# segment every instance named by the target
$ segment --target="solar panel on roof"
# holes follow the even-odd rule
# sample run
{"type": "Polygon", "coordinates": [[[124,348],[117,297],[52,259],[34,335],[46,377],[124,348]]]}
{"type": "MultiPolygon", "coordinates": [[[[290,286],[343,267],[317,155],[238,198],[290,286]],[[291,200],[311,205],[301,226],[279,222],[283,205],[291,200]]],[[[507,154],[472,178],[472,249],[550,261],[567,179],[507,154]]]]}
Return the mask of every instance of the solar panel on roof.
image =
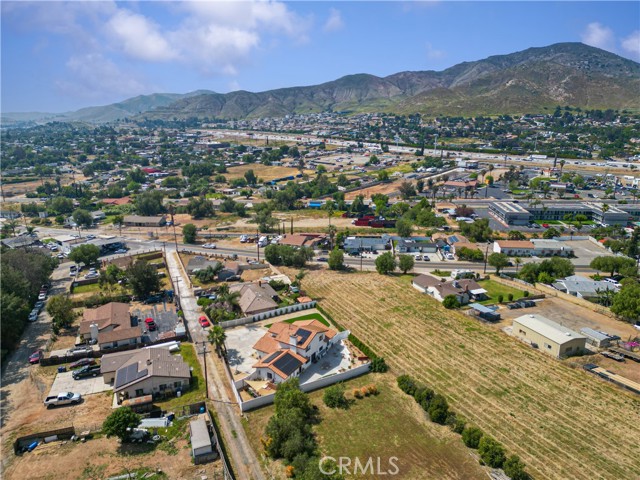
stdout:
{"type": "Polygon", "coordinates": [[[296,335],[300,337],[299,342],[300,344],[304,344],[308,338],[312,333],[311,331],[302,328],[298,328],[296,335]]]}
{"type": "Polygon", "coordinates": [[[287,353],[277,360],[273,365],[276,368],[288,376],[296,370],[302,365],[302,362],[287,352],[287,353]]]}
{"type": "Polygon", "coordinates": [[[138,367],[137,363],[134,363],[124,368],[119,369],[116,374],[115,385],[115,389],[119,388],[147,375],[148,371],[147,369],[142,370],[138,371],[137,367],[138,367]]]}
{"type": "Polygon", "coordinates": [[[281,352],[280,351],[276,351],[276,352],[272,354],[265,359],[264,358],[263,363],[269,363],[281,354],[281,352]]]}

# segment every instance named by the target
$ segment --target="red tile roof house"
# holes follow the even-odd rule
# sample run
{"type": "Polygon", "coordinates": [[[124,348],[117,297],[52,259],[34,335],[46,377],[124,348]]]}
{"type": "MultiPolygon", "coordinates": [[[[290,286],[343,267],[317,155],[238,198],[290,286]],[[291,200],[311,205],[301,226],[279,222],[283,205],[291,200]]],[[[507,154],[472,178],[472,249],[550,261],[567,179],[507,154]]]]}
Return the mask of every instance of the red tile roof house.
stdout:
{"type": "Polygon", "coordinates": [[[335,342],[344,337],[344,333],[336,338],[338,332],[324,325],[316,320],[307,320],[293,323],[279,322],[272,325],[267,332],[254,346],[260,360],[253,366],[257,370],[251,375],[252,379],[265,379],[277,383],[283,382],[290,377],[297,377],[310,365],[326,354],[335,342]]]}
{"type": "Polygon", "coordinates": [[[437,300],[441,302],[449,295],[455,295],[459,303],[463,305],[467,304],[472,300],[478,301],[486,298],[487,291],[480,286],[475,280],[467,279],[454,280],[443,282],[441,280],[429,275],[419,275],[413,279],[412,286],[420,292],[429,294],[437,300]]]}
{"type": "Polygon", "coordinates": [[[287,245],[295,247],[300,247],[302,246],[314,248],[319,244],[326,240],[327,236],[325,234],[307,233],[298,233],[296,234],[284,235],[279,242],[282,245],[287,245]]]}

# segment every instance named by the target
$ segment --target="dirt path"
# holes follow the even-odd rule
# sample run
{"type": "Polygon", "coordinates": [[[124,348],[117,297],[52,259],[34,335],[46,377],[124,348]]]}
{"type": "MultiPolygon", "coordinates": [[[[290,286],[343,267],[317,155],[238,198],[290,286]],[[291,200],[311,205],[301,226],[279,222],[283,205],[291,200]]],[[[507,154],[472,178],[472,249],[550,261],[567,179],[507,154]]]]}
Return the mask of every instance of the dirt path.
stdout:
{"type": "MultiPolygon", "coordinates": [[[[197,355],[204,369],[203,358],[206,357],[207,365],[209,393],[209,398],[213,400],[213,404],[220,422],[225,443],[229,449],[234,466],[239,479],[264,480],[264,476],[260,468],[259,462],[245,434],[237,409],[228,395],[224,385],[226,378],[222,378],[214,364],[214,353],[205,356],[197,355]]],[[[197,321],[200,314],[200,309],[190,289],[187,288],[188,280],[184,271],[181,267],[176,252],[167,247],[167,265],[172,278],[180,278],[180,303],[193,341],[197,349],[201,350],[203,344],[209,345],[206,339],[206,331],[201,328],[197,321]]]]}

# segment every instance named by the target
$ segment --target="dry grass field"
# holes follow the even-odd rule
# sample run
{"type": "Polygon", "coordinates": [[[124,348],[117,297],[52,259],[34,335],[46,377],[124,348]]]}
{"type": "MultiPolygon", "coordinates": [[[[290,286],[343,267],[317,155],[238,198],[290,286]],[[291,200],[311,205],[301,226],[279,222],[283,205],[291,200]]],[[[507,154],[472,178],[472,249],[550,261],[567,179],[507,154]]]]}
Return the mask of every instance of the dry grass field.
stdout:
{"type": "Polygon", "coordinates": [[[309,271],[302,287],[336,320],[387,359],[395,375],[409,373],[446,396],[452,408],[504,444],[508,451],[520,455],[534,478],[565,479],[638,479],[640,471],[640,399],[581,370],[553,359],[469,317],[446,310],[437,302],[413,289],[406,278],[387,277],[372,273],[337,273],[324,270],[309,271]]]}
{"type": "MultiPolygon", "coordinates": [[[[239,178],[243,178],[245,173],[249,170],[253,170],[256,176],[264,181],[267,181],[288,176],[295,176],[301,172],[296,168],[277,166],[269,166],[258,163],[252,163],[228,168],[228,172],[223,175],[230,181],[239,178]]],[[[311,175],[315,172],[311,170],[306,170],[302,172],[311,175]]]]}

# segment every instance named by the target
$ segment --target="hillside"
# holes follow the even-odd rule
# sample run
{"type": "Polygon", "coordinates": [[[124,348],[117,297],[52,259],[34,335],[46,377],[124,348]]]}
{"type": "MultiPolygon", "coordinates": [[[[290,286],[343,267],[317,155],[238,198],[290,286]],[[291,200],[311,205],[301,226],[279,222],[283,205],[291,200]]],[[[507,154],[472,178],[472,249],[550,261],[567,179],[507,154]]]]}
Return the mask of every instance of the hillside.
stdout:
{"type": "Polygon", "coordinates": [[[440,72],[431,71],[403,72],[382,78],[366,74],[348,75],[337,80],[314,86],[286,88],[257,93],[239,91],[226,94],[204,94],[182,99],[172,104],[148,112],[140,117],[157,119],[198,117],[237,118],[251,118],[329,111],[420,113],[428,115],[487,114],[535,112],[557,105],[569,105],[586,109],[605,108],[640,110],[640,64],[605,51],[579,43],[562,43],[506,55],[494,56],[478,61],[461,63],[440,72]]]}

